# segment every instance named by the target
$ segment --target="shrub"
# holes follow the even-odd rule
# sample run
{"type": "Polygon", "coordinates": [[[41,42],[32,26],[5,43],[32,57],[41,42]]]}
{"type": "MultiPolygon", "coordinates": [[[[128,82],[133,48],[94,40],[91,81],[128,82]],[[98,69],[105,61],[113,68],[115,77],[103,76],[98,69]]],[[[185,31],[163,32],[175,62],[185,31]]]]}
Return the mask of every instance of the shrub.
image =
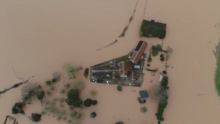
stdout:
{"type": "Polygon", "coordinates": [[[32,121],[36,122],[40,121],[41,117],[41,114],[33,113],[31,115],[32,121]]]}
{"type": "Polygon", "coordinates": [[[165,29],[161,29],[160,31],[160,35],[159,38],[161,39],[165,38],[166,34],[166,30],[165,29]]]}
{"type": "Polygon", "coordinates": [[[150,63],[152,61],[151,54],[150,54],[148,58],[148,62],[150,63]]]}
{"type": "Polygon", "coordinates": [[[45,83],[46,85],[50,85],[51,83],[50,79],[49,81],[48,79],[45,83]]]}
{"type": "Polygon", "coordinates": [[[70,88],[70,83],[68,83],[63,86],[66,88],[70,88]]]}
{"type": "Polygon", "coordinates": [[[91,106],[93,101],[91,99],[87,99],[84,101],[84,105],[87,107],[90,107],[91,106]]]}
{"type": "Polygon", "coordinates": [[[92,100],[92,105],[96,105],[97,104],[97,100],[92,100]]]}
{"type": "Polygon", "coordinates": [[[89,73],[89,68],[87,68],[84,70],[84,74],[85,78],[87,78],[89,73]]]}
{"type": "Polygon", "coordinates": [[[122,122],[117,122],[114,124],[125,124],[122,122]]]}
{"type": "Polygon", "coordinates": [[[122,91],[122,86],[117,86],[117,90],[120,91],[122,91]]]}
{"type": "Polygon", "coordinates": [[[63,68],[63,69],[66,74],[70,79],[75,78],[76,75],[79,70],[83,70],[82,69],[80,66],[79,68],[75,67],[71,64],[69,63],[65,63],[62,68],[63,68]]]}
{"type": "Polygon", "coordinates": [[[21,91],[22,97],[22,101],[25,102],[26,102],[31,100],[31,96],[32,97],[36,94],[36,90],[41,88],[40,87],[38,84],[34,83],[28,83],[22,87],[21,91]]]}
{"type": "Polygon", "coordinates": [[[159,52],[158,50],[153,50],[152,53],[153,56],[157,56],[159,52]]]}
{"type": "Polygon", "coordinates": [[[96,113],[94,112],[93,111],[90,115],[91,118],[95,118],[96,117],[96,113]]]}
{"type": "Polygon", "coordinates": [[[166,76],[164,76],[161,82],[162,85],[167,86],[168,84],[168,77],[166,76]]]}
{"type": "Polygon", "coordinates": [[[78,81],[74,83],[75,88],[79,90],[85,89],[84,88],[85,86],[83,82],[82,81],[78,81]]]}
{"type": "Polygon", "coordinates": [[[19,102],[17,104],[16,102],[12,108],[12,114],[18,114],[19,113],[24,114],[26,113],[22,110],[23,106],[23,103],[19,102]]]}
{"type": "Polygon", "coordinates": [[[147,113],[147,108],[146,107],[142,107],[141,110],[141,112],[145,113],[146,111],[147,113]]]}
{"type": "Polygon", "coordinates": [[[45,92],[44,91],[40,91],[42,92],[37,93],[37,98],[38,100],[42,100],[44,96],[45,92]]]}
{"type": "Polygon", "coordinates": [[[165,60],[164,55],[162,53],[160,56],[160,60],[163,61],[165,60]]]}
{"type": "Polygon", "coordinates": [[[162,85],[156,85],[151,89],[150,94],[151,92],[151,98],[157,103],[163,104],[167,103],[168,95],[168,88],[162,85]]]}
{"type": "Polygon", "coordinates": [[[97,93],[95,90],[91,90],[93,91],[90,91],[91,95],[95,96],[97,93]]]}
{"type": "Polygon", "coordinates": [[[81,120],[82,116],[82,114],[81,113],[73,112],[69,114],[69,116],[71,120],[68,121],[72,122],[70,121],[72,120],[81,120]]]}
{"type": "Polygon", "coordinates": [[[52,80],[52,83],[56,83],[57,81],[56,77],[55,79],[54,77],[52,80]]]}
{"type": "Polygon", "coordinates": [[[140,96],[138,99],[139,103],[143,104],[147,102],[146,101],[145,99],[141,99],[140,96]]]}

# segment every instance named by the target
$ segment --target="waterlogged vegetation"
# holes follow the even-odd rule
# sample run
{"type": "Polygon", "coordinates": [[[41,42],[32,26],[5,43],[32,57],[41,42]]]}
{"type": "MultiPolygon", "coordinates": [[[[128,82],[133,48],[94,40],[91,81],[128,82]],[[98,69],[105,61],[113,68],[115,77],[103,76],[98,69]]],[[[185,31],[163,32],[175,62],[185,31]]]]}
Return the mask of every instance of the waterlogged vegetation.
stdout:
{"type": "MultiPolygon", "coordinates": [[[[83,115],[81,111],[83,109],[86,107],[90,107],[94,106],[98,104],[97,100],[86,99],[83,103],[83,101],[80,97],[80,92],[85,88],[85,84],[84,82],[80,80],[76,81],[73,81],[77,74],[81,69],[82,71],[82,67],[75,68],[72,64],[68,63],[63,65],[63,69],[67,77],[68,83],[63,83],[63,87],[58,86],[57,84],[62,81],[60,77],[60,74],[56,72],[56,73],[53,74],[53,78],[50,79],[52,80],[46,80],[43,87],[36,83],[28,83],[22,87],[21,91],[22,97],[22,102],[15,103],[13,107],[12,108],[12,114],[21,114],[28,118],[29,119],[34,122],[38,122],[41,120],[41,116],[51,116],[55,117],[58,121],[62,121],[60,120],[66,121],[69,123],[73,123],[78,122],[83,119],[83,115]],[[31,104],[32,99],[38,99],[41,103],[42,107],[42,111],[40,114],[36,113],[32,113],[30,116],[26,115],[24,110],[23,109],[24,106],[28,104],[25,103],[31,104]],[[60,93],[61,97],[60,98],[55,96],[55,92],[56,92],[60,93]],[[70,109],[66,109],[67,106],[70,109]]],[[[91,94],[96,95],[97,93],[94,89],[91,93],[91,94]]],[[[95,117],[97,113],[93,113],[93,117],[95,117]]]]}

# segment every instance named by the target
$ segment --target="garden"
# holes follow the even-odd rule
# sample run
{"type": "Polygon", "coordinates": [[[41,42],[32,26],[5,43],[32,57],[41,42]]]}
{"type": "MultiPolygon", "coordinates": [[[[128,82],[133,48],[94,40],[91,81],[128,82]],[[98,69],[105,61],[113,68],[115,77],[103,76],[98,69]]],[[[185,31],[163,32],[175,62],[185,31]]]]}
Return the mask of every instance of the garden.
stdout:
{"type": "Polygon", "coordinates": [[[143,20],[141,26],[140,32],[140,36],[151,37],[159,37],[161,39],[165,38],[166,34],[166,24],[161,23],[157,23],[153,21],[151,21],[143,20]]]}

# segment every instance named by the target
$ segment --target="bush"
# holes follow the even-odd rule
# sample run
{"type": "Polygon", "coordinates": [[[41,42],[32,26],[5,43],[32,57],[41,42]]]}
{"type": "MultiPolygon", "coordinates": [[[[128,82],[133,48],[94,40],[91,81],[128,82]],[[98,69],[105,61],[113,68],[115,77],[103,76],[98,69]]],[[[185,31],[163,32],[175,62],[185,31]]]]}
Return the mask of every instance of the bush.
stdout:
{"type": "Polygon", "coordinates": [[[50,85],[51,83],[50,79],[49,81],[48,79],[45,83],[46,85],[50,85]]]}
{"type": "Polygon", "coordinates": [[[97,100],[92,100],[92,105],[96,105],[97,104],[97,100]]]}
{"type": "Polygon", "coordinates": [[[78,81],[74,83],[75,88],[79,90],[80,90],[84,89],[85,85],[82,81],[78,81]]]}
{"type": "Polygon", "coordinates": [[[93,91],[90,91],[91,95],[95,96],[97,93],[95,90],[91,90],[93,91]]]}
{"type": "Polygon", "coordinates": [[[56,77],[55,79],[54,77],[52,80],[52,83],[56,83],[57,81],[56,77]]]}
{"type": "Polygon", "coordinates": [[[153,56],[157,56],[159,52],[158,50],[153,50],[152,53],[153,56]]]}
{"type": "Polygon", "coordinates": [[[142,107],[141,110],[141,112],[145,113],[146,111],[147,113],[147,108],[146,107],[142,107]]]}
{"type": "Polygon", "coordinates": [[[148,58],[148,62],[150,63],[152,61],[151,54],[150,54],[148,58]]]}
{"type": "Polygon", "coordinates": [[[122,122],[117,122],[114,124],[125,124],[122,122]]]}
{"type": "Polygon", "coordinates": [[[84,72],[84,77],[87,78],[89,73],[89,68],[86,68],[84,72]]]}
{"type": "Polygon", "coordinates": [[[19,113],[24,114],[26,113],[22,110],[23,106],[23,103],[19,102],[17,104],[16,102],[12,108],[12,114],[18,114],[19,113]]]}
{"type": "Polygon", "coordinates": [[[87,99],[84,101],[84,105],[87,107],[90,107],[91,106],[93,101],[91,99],[87,99]]]}
{"type": "Polygon", "coordinates": [[[168,77],[166,76],[164,76],[161,82],[162,85],[167,86],[168,84],[168,77]]]}
{"type": "Polygon", "coordinates": [[[164,55],[162,53],[160,56],[160,60],[163,61],[165,60],[164,55]]]}
{"type": "Polygon", "coordinates": [[[69,78],[70,79],[75,78],[76,75],[79,70],[82,70],[81,66],[80,68],[75,67],[71,64],[69,63],[65,63],[62,68],[63,68],[64,71],[69,78]]]}
{"type": "Polygon", "coordinates": [[[36,122],[40,121],[41,117],[41,114],[34,113],[33,112],[31,116],[32,120],[32,121],[36,122]]]}
{"type": "Polygon", "coordinates": [[[77,99],[78,99],[79,91],[76,89],[72,89],[68,92],[67,96],[68,98],[77,99]]]}
{"type": "Polygon", "coordinates": [[[117,86],[117,90],[120,91],[122,91],[122,86],[117,86]]]}
{"type": "Polygon", "coordinates": [[[138,98],[139,103],[143,104],[147,102],[146,101],[145,99],[138,98]]]}
{"type": "Polygon", "coordinates": [[[37,94],[37,98],[38,100],[42,100],[44,96],[45,92],[43,91],[42,91],[37,94]]]}
{"type": "Polygon", "coordinates": [[[160,31],[160,35],[159,38],[161,39],[165,38],[166,34],[166,30],[165,29],[161,29],[160,31]]]}

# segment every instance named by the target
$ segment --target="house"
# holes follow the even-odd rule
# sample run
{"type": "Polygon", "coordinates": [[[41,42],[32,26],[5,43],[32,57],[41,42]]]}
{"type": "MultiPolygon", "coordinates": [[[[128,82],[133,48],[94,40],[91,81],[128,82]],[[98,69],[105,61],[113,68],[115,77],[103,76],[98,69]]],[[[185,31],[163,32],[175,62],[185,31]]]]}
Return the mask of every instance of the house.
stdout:
{"type": "Polygon", "coordinates": [[[134,63],[135,64],[137,64],[142,56],[145,50],[146,49],[148,44],[144,41],[140,41],[132,54],[131,59],[130,57],[130,61],[134,63]]]}

